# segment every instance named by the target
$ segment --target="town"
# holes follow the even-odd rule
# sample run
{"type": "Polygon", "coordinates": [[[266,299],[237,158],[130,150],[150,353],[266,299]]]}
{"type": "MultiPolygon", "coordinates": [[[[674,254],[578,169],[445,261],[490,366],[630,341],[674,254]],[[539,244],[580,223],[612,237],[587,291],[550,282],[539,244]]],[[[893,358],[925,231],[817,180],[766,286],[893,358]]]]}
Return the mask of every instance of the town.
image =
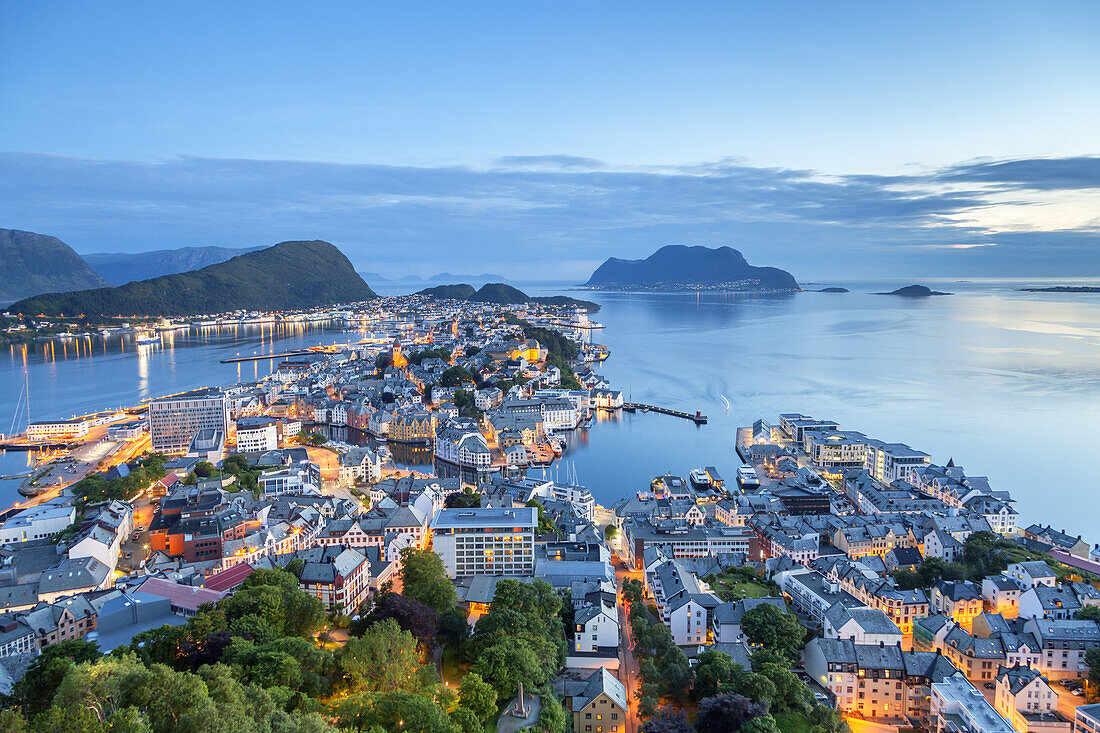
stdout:
{"type": "Polygon", "coordinates": [[[1100,551],[1078,533],[1022,521],[1012,497],[955,463],[796,412],[757,420],[729,437],[743,465],[727,480],[712,465],[646,478],[634,494],[602,507],[584,485],[544,475],[597,413],[636,409],[706,424],[704,415],[631,403],[596,371],[610,351],[590,341],[599,325],[575,305],[485,304],[404,295],[325,312],[360,338],[341,345],[226,360],[275,364],[266,377],[159,397],[130,408],[30,424],[4,446],[42,452],[21,489],[29,499],[3,512],[0,527],[0,687],[26,710],[43,711],[60,662],[94,662],[112,675],[122,652],[215,682],[232,666],[243,681],[286,691],[285,713],[348,729],[608,731],[904,731],[1067,733],[1100,729],[1100,551]]]}

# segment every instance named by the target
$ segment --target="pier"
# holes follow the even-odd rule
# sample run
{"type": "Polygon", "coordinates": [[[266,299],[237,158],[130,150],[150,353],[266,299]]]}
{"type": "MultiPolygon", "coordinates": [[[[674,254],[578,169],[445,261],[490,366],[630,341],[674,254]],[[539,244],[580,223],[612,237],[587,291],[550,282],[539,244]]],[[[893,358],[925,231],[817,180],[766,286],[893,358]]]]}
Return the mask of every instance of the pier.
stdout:
{"type": "Polygon", "coordinates": [[[284,353],[233,357],[222,359],[219,362],[224,364],[285,358],[313,354],[318,352],[311,350],[298,350],[284,353]]]}
{"type": "Polygon", "coordinates": [[[708,418],[699,411],[694,414],[662,407],[639,403],[624,403],[622,409],[627,412],[654,412],[693,421],[697,425],[707,424],[708,418]]]}

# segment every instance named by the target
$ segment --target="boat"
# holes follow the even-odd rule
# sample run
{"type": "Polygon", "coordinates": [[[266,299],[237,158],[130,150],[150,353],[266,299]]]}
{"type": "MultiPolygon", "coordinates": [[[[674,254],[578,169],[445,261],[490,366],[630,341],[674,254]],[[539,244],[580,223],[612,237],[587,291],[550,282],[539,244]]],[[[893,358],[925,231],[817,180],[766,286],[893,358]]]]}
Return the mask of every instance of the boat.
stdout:
{"type": "Polygon", "coordinates": [[[136,344],[141,345],[160,343],[161,340],[159,335],[150,332],[145,330],[140,330],[135,332],[134,340],[136,344]]]}
{"type": "Polygon", "coordinates": [[[697,490],[703,490],[711,487],[711,482],[706,470],[702,468],[695,468],[689,474],[689,480],[693,488],[697,490]]]}
{"type": "Polygon", "coordinates": [[[737,472],[737,481],[739,486],[743,489],[754,489],[760,487],[760,482],[755,470],[750,465],[742,465],[737,472]]]}

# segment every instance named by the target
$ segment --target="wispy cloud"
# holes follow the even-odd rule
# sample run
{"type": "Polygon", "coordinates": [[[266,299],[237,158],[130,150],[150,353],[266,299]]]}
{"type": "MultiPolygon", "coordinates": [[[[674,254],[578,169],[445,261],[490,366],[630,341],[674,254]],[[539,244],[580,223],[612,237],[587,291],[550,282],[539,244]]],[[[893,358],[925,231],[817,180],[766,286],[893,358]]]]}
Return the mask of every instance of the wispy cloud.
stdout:
{"type": "Polygon", "coordinates": [[[0,158],[0,225],[55,234],[81,251],[136,250],[203,244],[246,246],[297,238],[324,238],[340,245],[361,268],[392,274],[466,268],[472,260],[514,276],[537,270],[541,276],[579,277],[607,256],[639,257],[667,243],[729,244],[742,250],[751,261],[785,267],[804,279],[846,275],[915,274],[1100,274],[1100,225],[1094,216],[1100,202],[1100,157],[973,162],[915,176],[823,176],[814,171],[750,166],[736,159],[672,167],[616,168],[596,160],[566,156],[510,156],[489,167],[411,167],[188,157],[151,162],[92,160],[27,153],[1,153],[0,158]]]}

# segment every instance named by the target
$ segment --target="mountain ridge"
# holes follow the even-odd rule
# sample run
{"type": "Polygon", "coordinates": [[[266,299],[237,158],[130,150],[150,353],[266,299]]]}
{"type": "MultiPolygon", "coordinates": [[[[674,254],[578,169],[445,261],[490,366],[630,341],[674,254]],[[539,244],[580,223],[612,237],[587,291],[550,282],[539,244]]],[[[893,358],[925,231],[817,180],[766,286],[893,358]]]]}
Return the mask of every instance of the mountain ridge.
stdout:
{"type": "Polygon", "coordinates": [[[50,293],[27,298],[12,305],[10,311],[24,314],[104,316],[181,316],[237,310],[292,310],[365,300],[376,296],[369,286],[355,271],[350,261],[337,247],[327,242],[313,241],[287,241],[190,272],[172,274],[112,287],[66,293],[50,293]]]}
{"type": "Polygon", "coordinates": [[[233,248],[213,246],[201,246],[157,250],[133,253],[117,253],[101,252],[81,255],[91,268],[109,283],[116,285],[195,270],[229,260],[236,256],[261,249],[266,247],[233,248]]]}
{"type": "Polygon", "coordinates": [[[463,283],[431,287],[417,292],[416,294],[439,299],[447,299],[496,304],[519,304],[532,302],[547,305],[584,307],[590,314],[600,311],[599,304],[589,301],[572,298],[568,296],[530,296],[515,287],[502,283],[487,283],[479,289],[474,289],[470,284],[463,283]]]}

